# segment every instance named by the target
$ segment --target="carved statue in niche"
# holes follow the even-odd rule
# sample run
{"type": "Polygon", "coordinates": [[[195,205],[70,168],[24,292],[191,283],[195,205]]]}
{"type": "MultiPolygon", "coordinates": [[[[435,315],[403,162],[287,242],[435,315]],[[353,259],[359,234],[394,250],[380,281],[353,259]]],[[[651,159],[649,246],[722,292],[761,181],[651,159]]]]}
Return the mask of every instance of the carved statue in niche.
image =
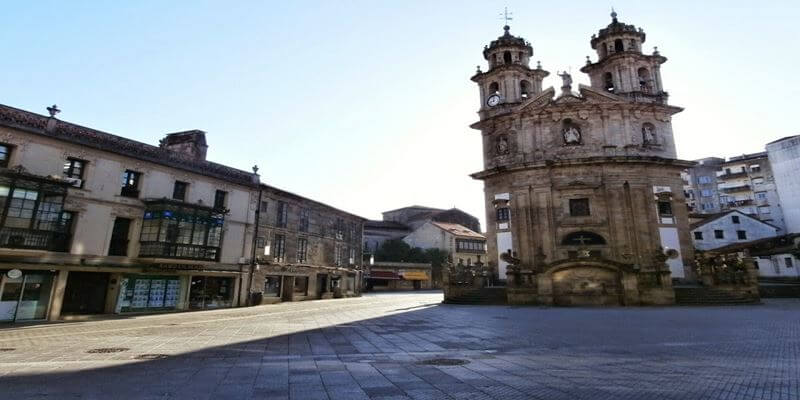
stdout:
{"type": "Polygon", "coordinates": [[[498,138],[496,146],[496,151],[497,155],[504,155],[508,154],[509,150],[509,145],[507,137],[503,135],[498,138]]]}
{"type": "Polygon", "coordinates": [[[651,123],[645,123],[642,127],[642,136],[644,145],[653,145],[657,143],[655,128],[651,123]]]}
{"type": "Polygon", "coordinates": [[[563,140],[565,145],[578,145],[582,144],[582,136],[581,131],[579,126],[573,123],[568,118],[564,123],[564,127],[562,131],[563,140]]]}

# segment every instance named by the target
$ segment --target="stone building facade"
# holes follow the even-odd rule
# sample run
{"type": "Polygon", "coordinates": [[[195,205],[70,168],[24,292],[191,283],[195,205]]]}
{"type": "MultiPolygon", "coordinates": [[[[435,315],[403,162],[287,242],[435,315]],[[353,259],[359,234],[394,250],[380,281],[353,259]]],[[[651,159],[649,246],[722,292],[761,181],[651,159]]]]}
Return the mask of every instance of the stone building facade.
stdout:
{"type": "Polygon", "coordinates": [[[362,270],[363,218],[295,194],[262,184],[258,209],[255,255],[256,264],[253,275],[251,293],[256,293],[261,303],[353,296],[361,294],[362,270]]]}
{"type": "Polygon", "coordinates": [[[230,307],[244,304],[248,262],[254,219],[253,208],[259,180],[258,175],[206,161],[205,132],[192,131],[169,134],[157,147],[56,119],[54,106],[49,117],[0,105],[0,148],[4,158],[0,170],[0,202],[3,206],[0,224],[0,311],[2,320],[57,319],[66,316],[106,313],[132,313],[230,307]]]}
{"type": "Polygon", "coordinates": [[[800,168],[800,135],[784,138],[768,143],[766,147],[771,168],[773,172],[784,218],[787,233],[800,233],[800,177],[797,172],[800,168]]]}
{"type": "Polygon", "coordinates": [[[777,236],[780,230],[779,228],[752,216],[737,210],[731,210],[726,212],[701,216],[707,217],[690,225],[694,247],[699,250],[709,250],[737,243],[742,243],[777,236]]]}
{"type": "Polygon", "coordinates": [[[591,38],[591,47],[597,51],[598,62],[587,61],[581,71],[590,75],[591,86],[581,86],[576,94],[572,89],[572,77],[566,73],[559,74],[564,82],[559,94],[552,88],[541,90],[541,79],[550,74],[538,65],[534,70],[528,65],[534,51],[528,42],[511,34],[507,25],[504,33],[482,51],[490,66],[486,73],[480,70],[471,78],[480,88],[480,121],[471,126],[483,134],[484,170],[471,176],[484,181],[489,263],[500,279],[509,278],[508,298],[512,303],[569,304],[668,304],[674,301],[670,278],[687,277],[693,252],[680,172],[694,163],[677,159],[670,118],[683,109],[668,104],[659,68],[667,59],[657,52],[643,54],[644,31],[618,21],[614,13],[612,23],[591,38]]]}
{"type": "MultiPolygon", "coordinates": [[[[253,293],[262,293],[266,272],[280,276],[306,276],[310,294],[296,297],[293,290],[284,300],[315,298],[315,279],[322,274],[330,279],[333,293],[356,294],[360,292],[360,268],[361,218],[261,184],[259,175],[208,161],[205,133],[197,130],[167,134],[157,147],[57,119],[57,107],[49,107],[51,117],[0,105],[0,321],[51,320],[106,313],[129,314],[246,306],[253,293]],[[302,264],[272,261],[257,273],[255,254],[264,254],[264,243],[298,223],[297,213],[308,208],[311,222],[325,227],[325,232],[307,231],[308,262],[302,264]],[[282,201],[286,202],[284,226],[275,226],[275,207],[282,201]],[[257,224],[260,207],[266,207],[265,217],[257,224]]],[[[286,232],[285,250],[298,254],[296,237],[286,232]]],[[[294,288],[299,284],[285,280],[280,283],[294,288]]]]}
{"type": "MultiPolygon", "coordinates": [[[[456,208],[452,208],[447,210],[416,205],[383,212],[381,221],[367,221],[364,226],[365,254],[373,254],[386,240],[402,239],[427,223],[434,221],[445,223],[459,224],[474,232],[481,233],[480,221],[473,216],[456,208]]],[[[431,245],[427,246],[421,248],[440,247],[431,245]]]]}
{"type": "Polygon", "coordinates": [[[697,165],[684,171],[685,192],[690,212],[708,214],[737,210],[780,228],[782,233],[785,228],[782,209],[772,168],[766,152],[731,157],[726,160],[714,157],[697,160],[697,165]]]}

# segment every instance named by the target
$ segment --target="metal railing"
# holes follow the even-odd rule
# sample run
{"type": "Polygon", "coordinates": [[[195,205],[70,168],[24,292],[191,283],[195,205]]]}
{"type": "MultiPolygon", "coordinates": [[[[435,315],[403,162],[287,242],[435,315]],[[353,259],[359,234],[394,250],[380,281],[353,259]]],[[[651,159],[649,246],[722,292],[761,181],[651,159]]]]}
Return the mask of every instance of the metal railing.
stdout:
{"type": "Polygon", "coordinates": [[[43,250],[59,252],[68,252],[71,236],[67,233],[48,231],[36,230],[21,228],[4,227],[0,229],[0,247],[43,250]]]}

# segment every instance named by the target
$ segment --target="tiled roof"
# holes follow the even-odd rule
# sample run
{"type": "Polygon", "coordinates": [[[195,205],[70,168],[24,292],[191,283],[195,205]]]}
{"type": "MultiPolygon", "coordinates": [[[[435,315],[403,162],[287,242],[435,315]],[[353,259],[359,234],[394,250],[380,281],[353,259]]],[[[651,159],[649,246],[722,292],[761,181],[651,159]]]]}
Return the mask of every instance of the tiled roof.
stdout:
{"type": "Polygon", "coordinates": [[[432,224],[454,235],[462,237],[466,237],[480,239],[485,239],[485,236],[479,233],[475,232],[464,226],[459,224],[438,222],[436,221],[431,221],[432,224]]]}
{"type": "MultiPolygon", "coordinates": [[[[690,225],[690,230],[693,230],[701,226],[705,225],[731,213],[737,213],[744,217],[749,218],[766,225],[776,228],[780,229],[779,227],[758,219],[742,212],[738,210],[731,210],[729,211],[711,214],[707,214],[707,218],[700,221],[694,223],[690,225]]],[[[702,214],[695,214],[698,215],[704,215],[702,214]]]]}
{"type": "Polygon", "coordinates": [[[3,105],[0,105],[0,125],[67,142],[133,158],[224,180],[241,185],[250,186],[256,185],[255,174],[205,160],[197,160],[167,149],[151,145],[53,118],[3,105]]]}

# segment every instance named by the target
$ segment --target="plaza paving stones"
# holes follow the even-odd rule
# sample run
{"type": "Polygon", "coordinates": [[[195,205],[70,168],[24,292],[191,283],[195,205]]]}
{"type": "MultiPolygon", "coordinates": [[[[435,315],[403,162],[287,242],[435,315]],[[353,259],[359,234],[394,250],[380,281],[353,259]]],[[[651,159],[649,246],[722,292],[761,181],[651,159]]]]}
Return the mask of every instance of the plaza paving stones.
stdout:
{"type": "Polygon", "coordinates": [[[292,303],[246,308],[136,317],[98,321],[0,327],[0,349],[0,371],[0,399],[348,399],[788,399],[800,399],[800,300],[768,300],[760,306],[633,308],[560,308],[441,305],[441,292],[370,294],[357,298],[292,303]],[[108,348],[129,349],[117,352],[88,352],[108,348]],[[459,362],[428,362],[437,359],[463,360],[459,362]]]}

